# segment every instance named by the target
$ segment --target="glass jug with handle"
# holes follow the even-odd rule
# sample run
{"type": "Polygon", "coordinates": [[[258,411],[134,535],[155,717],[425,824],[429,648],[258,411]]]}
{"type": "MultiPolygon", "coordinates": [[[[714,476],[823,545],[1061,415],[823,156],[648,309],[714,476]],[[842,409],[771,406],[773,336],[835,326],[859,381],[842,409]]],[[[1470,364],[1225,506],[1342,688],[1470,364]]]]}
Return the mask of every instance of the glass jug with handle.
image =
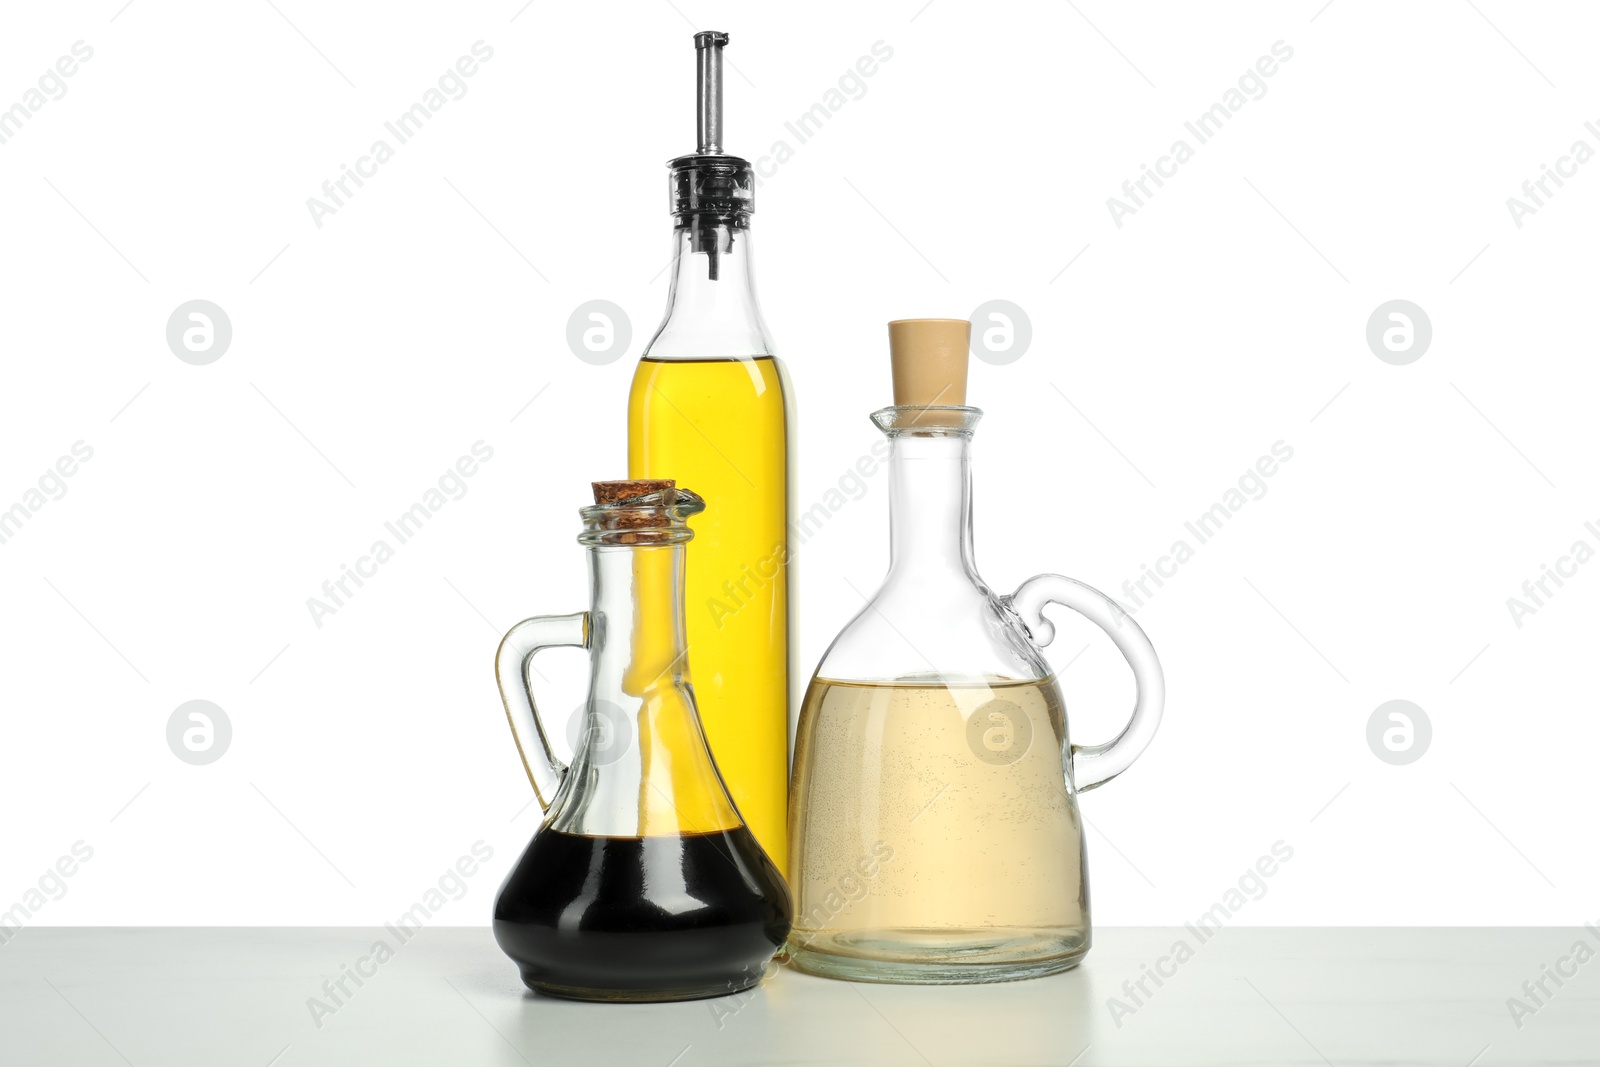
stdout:
{"type": "Polygon", "coordinates": [[[666,480],[595,483],[596,505],[581,510],[590,581],[591,609],[578,614],[529,618],[510,629],[497,652],[496,675],[516,743],[546,818],[496,896],[493,929],[498,944],[517,964],[526,985],[539,992],[578,999],[622,1001],[682,1000],[736,993],[759,982],[789,929],[792,906],[786,883],[739,815],[717,771],[702,732],[690,682],[684,638],[683,547],[694,536],[686,521],[706,507],[698,496],[666,480]],[[581,735],[569,767],[556,758],[535,707],[529,671],[533,654],[552,646],[582,646],[590,651],[591,676],[581,735]]]}
{"type": "Polygon", "coordinates": [[[790,804],[791,876],[798,901],[789,948],[794,965],[812,973],[856,980],[922,983],[1002,981],[1052,973],[1079,963],[1091,942],[1086,856],[1076,794],[1105,783],[1126,769],[1151,740],[1162,712],[1163,673],[1147,635],[1112,599],[1073,579],[1047,574],[1028,579],[1010,596],[995,595],[976,571],[972,543],[969,447],[982,411],[959,404],[965,398],[966,321],[913,320],[890,325],[896,360],[896,398],[920,400],[878,410],[871,418],[890,440],[891,564],[882,586],[828,648],[810,683],[798,722],[790,804]],[[1118,736],[1103,745],[1072,744],[1059,685],[1041,650],[1055,635],[1042,610],[1053,603],[1072,608],[1103,628],[1132,667],[1138,688],[1133,714],[1118,736]],[[944,367],[923,389],[902,381],[933,362],[944,367]]]}

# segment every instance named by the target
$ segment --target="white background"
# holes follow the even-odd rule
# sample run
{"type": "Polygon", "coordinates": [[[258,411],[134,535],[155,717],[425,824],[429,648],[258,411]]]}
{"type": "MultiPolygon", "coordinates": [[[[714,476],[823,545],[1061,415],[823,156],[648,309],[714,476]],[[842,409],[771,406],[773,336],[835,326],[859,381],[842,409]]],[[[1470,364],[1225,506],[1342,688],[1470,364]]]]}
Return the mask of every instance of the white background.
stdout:
{"type": "MultiPolygon", "coordinates": [[[[1238,923],[1552,924],[1591,919],[1600,866],[1587,833],[1600,740],[1592,677],[1600,564],[1590,564],[1518,628],[1505,603],[1597,521],[1592,310],[1600,163],[1588,164],[1518,229],[1505,202],[1600,120],[1595,13],[1578,4],[1360,2],[1197,5],[904,3],[346,4],[101,0],[8,6],[0,36],[0,106],[12,105],[79,39],[95,55],[0,151],[5,387],[0,393],[0,508],[12,505],[79,439],[95,456],[0,551],[4,701],[0,909],[11,906],[80,838],[95,850],[36,924],[379,923],[403,911],[479,838],[496,852],[443,922],[486,923],[495,886],[538,823],[491,679],[497,634],[522,616],[584,606],[576,514],[590,480],[623,475],[626,383],[664,304],[669,239],[664,160],[693,148],[692,30],[730,31],[727,147],[755,159],[784,139],[795,152],[760,188],[756,224],[760,293],[799,396],[800,505],[814,504],[877,438],[865,415],[888,400],[885,320],[962,315],[997,297],[1026,309],[1034,337],[1014,364],[974,364],[971,400],[989,412],[976,440],[978,561],[997,591],[1051,569],[1117,592],[1281,439],[1295,456],[1137,615],[1165,660],[1170,700],[1157,742],[1124,778],[1084,797],[1097,923],[1179,923],[1201,914],[1279,838],[1295,853],[1238,923]],[[318,629],[305,603],[481,439],[495,455],[425,530],[318,629]],[[305,206],[480,39],[495,51],[466,87],[319,229],[305,206]],[[1105,205],[1280,40],[1294,57],[1120,229],[1105,205]],[[167,717],[189,699],[216,701],[233,722],[231,748],[208,767],[181,763],[166,746],[167,717]],[[596,297],[628,309],[634,339],[624,359],[595,368],[567,350],[567,316],[596,297]],[[235,337],[217,363],[191,367],[166,347],[167,316],[196,297],[224,307],[235,337]],[[1390,767],[1367,748],[1368,716],[1396,697],[1426,709],[1434,740],[1417,763],[1390,767]],[[1435,337],[1412,365],[1381,363],[1364,340],[1372,310],[1399,297],[1425,308],[1435,337]],[[785,130],[881,40],[893,55],[808,143],[785,130]]],[[[885,479],[880,475],[802,550],[800,661],[808,671],[886,564],[885,479]]],[[[1052,652],[1063,676],[1078,741],[1107,737],[1129,706],[1132,684],[1108,640],[1066,623],[1052,652]]],[[[547,658],[557,719],[582,695],[577,654],[547,658]]]]}

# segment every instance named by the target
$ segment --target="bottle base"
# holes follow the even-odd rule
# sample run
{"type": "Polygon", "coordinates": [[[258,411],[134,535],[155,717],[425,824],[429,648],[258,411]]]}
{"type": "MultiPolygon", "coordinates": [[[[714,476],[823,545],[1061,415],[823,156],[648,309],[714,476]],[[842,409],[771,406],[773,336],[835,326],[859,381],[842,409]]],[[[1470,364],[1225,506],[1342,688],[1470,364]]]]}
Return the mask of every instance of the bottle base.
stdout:
{"type": "Polygon", "coordinates": [[[746,826],[725,831],[622,838],[578,835],[543,827],[520,858],[496,898],[492,935],[514,963],[524,984],[536,992],[573,1000],[626,1002],[690,1000],[736,994],[758,983],[790,930],[792,907],[787,887],[746,826]]]}
{"type": "Polygon", "coordinates": [[[855,981],[900,984],[981,984],[1024,980],[1058,973],[1077,967],[1090,948],[1087,936],[1067,937],[1007,934],[1003,930],[955,936],[947,932],[910,939],[904,930],[879,935],[855,933],[846,938],[835,934],[823,945],[820,938],[801,945],[790,941],[788,963],[802,971],[824,977],[855,981]]]}
{"type": "Polygon", "coordinates": [[[730,982],[711,986],[647,990],[589,988],[561,985],[533,979],[526,974],[522,976],[524,984],[533,992],[564,999],[586,1001],[620,1003],[647,1003],[697,1000],[737,994],[753,988],[760,984],[764,975],[758,973],[755,978],[741,983],[730,982]]]}

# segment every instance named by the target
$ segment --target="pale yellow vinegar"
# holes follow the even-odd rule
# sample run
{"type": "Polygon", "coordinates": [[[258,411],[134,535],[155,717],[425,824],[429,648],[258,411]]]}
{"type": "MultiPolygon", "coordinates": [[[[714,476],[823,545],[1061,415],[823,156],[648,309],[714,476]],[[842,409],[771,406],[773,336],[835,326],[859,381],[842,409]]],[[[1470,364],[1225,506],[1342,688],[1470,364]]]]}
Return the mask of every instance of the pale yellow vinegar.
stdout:
{"type": "Polygon", "coordinates": [[[938,683],[833,681],[819,677],[812,680],[800,718],[794,766],[797,801],[791,872],[797,907],[791,943],[801,968],[844,977],[952,981],[981,966],[1044,966],[1083,954],[1089,932],[1082,835],[1076,803],[1066,784],[1062,759],[1066,725],[1060,694],[1054,679],[938,683]]]}
{"type": "Polygon", "coordinates": [[[705,734],[720,773],[742,817],[780,871],[787,867],[787,720],[788,664],[786,411],[781,370],[774,357],[742,359],[640,360],[629,400],[629,478],[670,478],[706,499],[706,511],[689,522],[696,535],[687,547],[685,585],[687,662],[705,734]]]}

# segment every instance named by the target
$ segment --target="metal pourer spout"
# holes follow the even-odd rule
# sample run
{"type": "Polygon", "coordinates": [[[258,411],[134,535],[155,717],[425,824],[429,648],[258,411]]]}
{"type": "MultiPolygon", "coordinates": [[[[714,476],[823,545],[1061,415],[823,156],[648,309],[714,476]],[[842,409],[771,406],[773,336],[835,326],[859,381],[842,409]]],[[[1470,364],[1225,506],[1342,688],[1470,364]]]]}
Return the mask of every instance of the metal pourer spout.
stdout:
{"type": "Polygon", "coordinates": [[[697,151],[669,161],[669,193],[676,228],[688,231],[690,252],[706,256],[707,277],[715,282],[722,271],[720,259],[745,232],[753,209],[755,177],[751,163],[739,157],[725,154],[723,134],[723,52],[730,36],[717,30],[694,33],[697,73],[697,151]]]}
{"type": "Polygon", "coordinates": [[[727,33],[715,31],[703,31],[695,34],[697,57],[697,153],[716,155],[722,153],[723,85],[723,65],[722,48],[730,41],[727,33]]]}

